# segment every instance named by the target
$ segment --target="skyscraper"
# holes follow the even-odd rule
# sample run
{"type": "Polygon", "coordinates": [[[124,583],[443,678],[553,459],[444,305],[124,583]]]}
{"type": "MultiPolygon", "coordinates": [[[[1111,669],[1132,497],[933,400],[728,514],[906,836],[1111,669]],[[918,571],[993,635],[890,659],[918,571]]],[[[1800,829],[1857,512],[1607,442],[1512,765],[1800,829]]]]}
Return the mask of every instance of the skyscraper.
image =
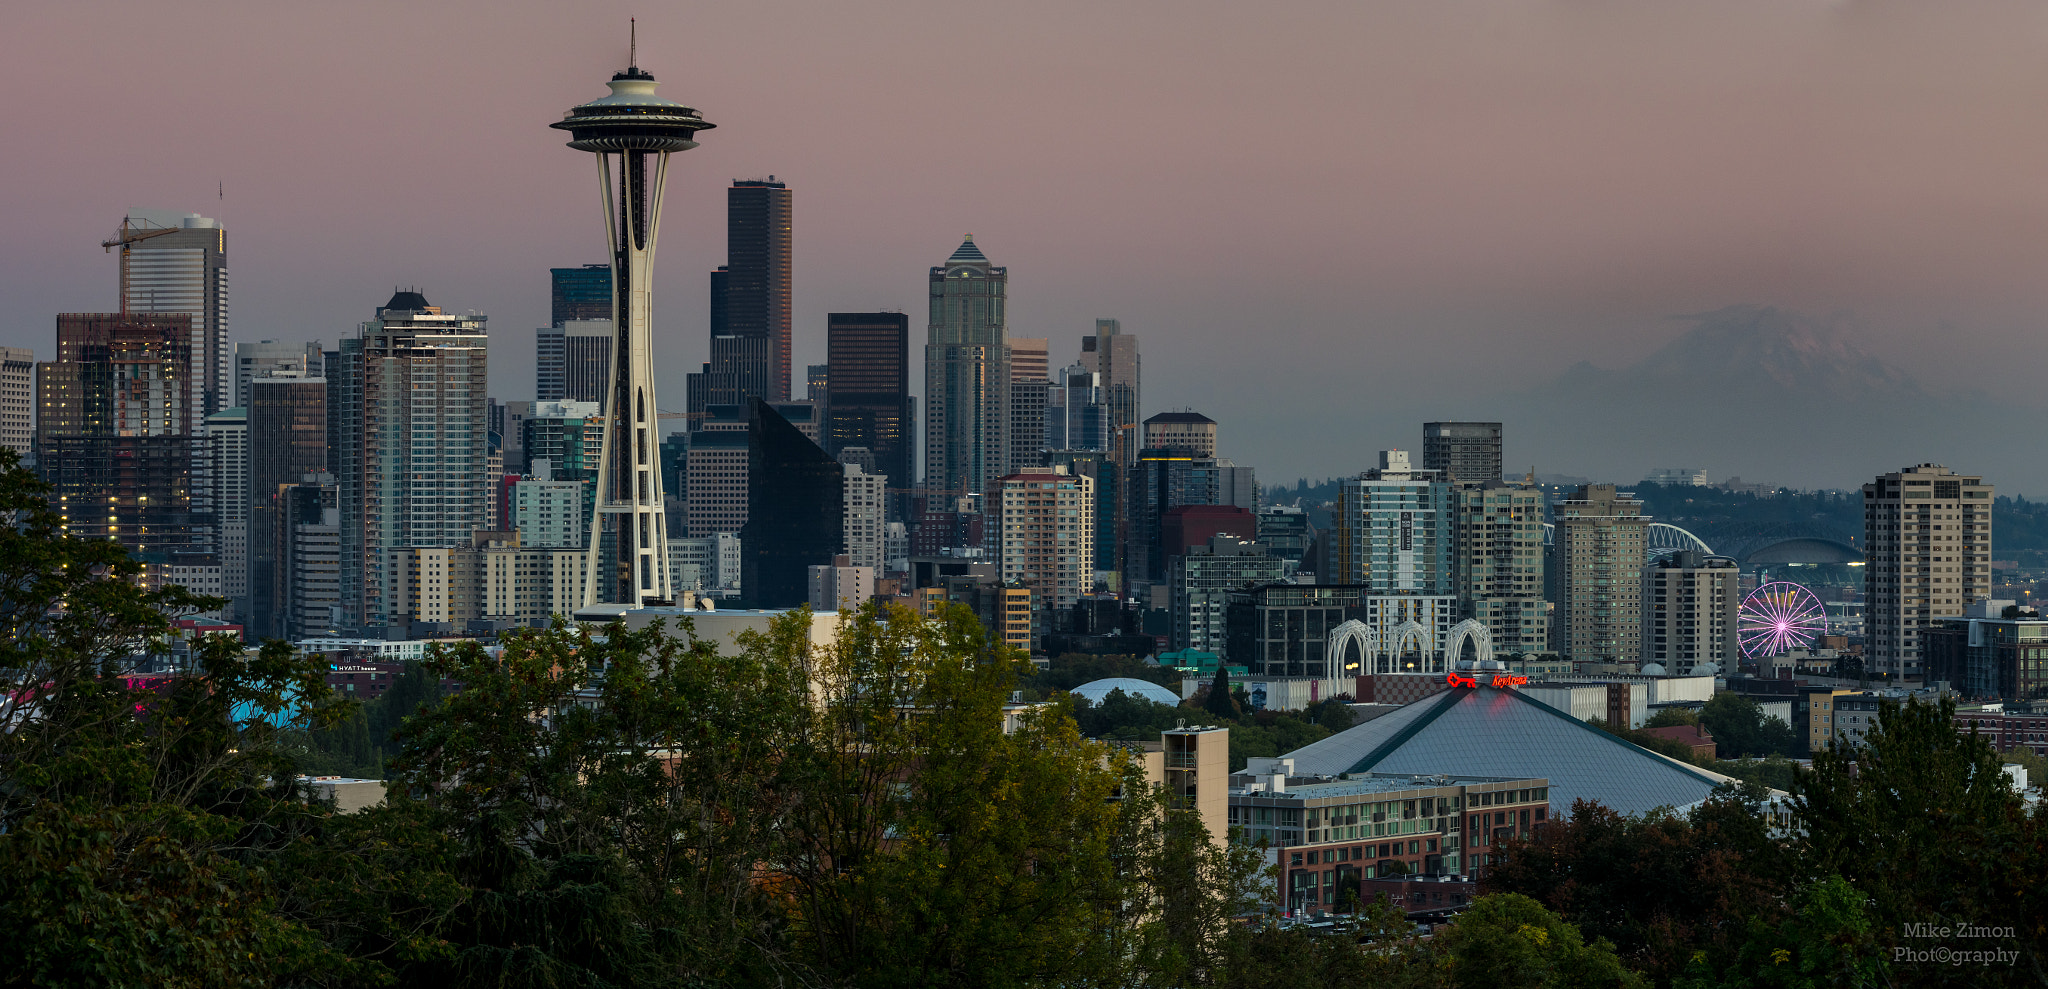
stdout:
{"type": "Polygon", "coordinates": [[[1068,474],[1063,467],[1028,468],[992,482],[987,496],[988,512],[998,519],[997,552],[1002,568],[1000,575],[1005,584],[1019,584],[1031,590],[1030,617],[1034,636],[1053,631],[1054,616],[1063,614],[1093,588],[1094,498],[1092,477],[1068,474]]]}
{"type": "Polygon", "coordinates": [[[1083,338],[1079,362],[1086,368],[1097,373],[1111,433],[1110,446],[1125,466],[1133,463],[1143,445],[1139,433],[1141,366],[1138,337],[1122,333],[1117,319],[1096,319],[1094,335],[1083,338]]]}
{"type": "Polygon", "coordinates": [[[551,268],[551,327],[561,327],[571,321],[611,320],[613,316],[613,286],[611,265],[607,262],[568,268],[551,268]]]}
{"type": "Polygon", "coordinates": [[[249,437],[247,474],[250,504],[248,511],[249,639],[287,635],[289,585],[284,572],[289,545],[283,533],[288,507],[288,489],[303,482],[305,475],[323,471],[326,463],[326,379],[302,376],[294,372],[279,372],[276,376],[254,378],[250,383],[250,404],[247,411],[249,437]]]}
{"type": "Polygon", "coordinates": [[[765,401],[752,399],[748,424],[748,516],[740,535],[743,599],[756,608],[794,607],[809,601],[809,567],[833,562],[833,557],[843,552],[845,468],[765,401]]]}
{"type": "Polygon", "coordinates": [[[904,313],[833,313],[828,315],[828,368],[825,401],[826,412],[825,449],[834,454],[847,447],[865,447],[873,454],[877,471],[886,477],[888,488],[905,489],[915,484],[913,452],[915,420],[909,377],[909,319],[904,313]]]}
{"type": "Polygon", "coordinates": [[[1412,594],[1430,596],[1454,595],[1451,487],[1434,472],[1412,468],[1406,451],[1388,450],[1381,453],[1379,466],[1340,483],[1334,522],[1333,572],[1327,582],[1368,587],[1373,595],[1412,594]]]}
{"type": "Polygon", "coordinates": [[[1453,556],[1461,618],[1475,619],[1487,625],[1493,648],[1500,655],[1539,653],[1549,648],[1548,609],[1545,597],[1543,529],[1545,495],[1539,488],[1493,481],[1483,484],[1459,484],[1452,490],[1454,547],[1453,556]]]}
{"type": "Polygon", "coordinates": [[[189,435],[202,433],[204,416],[231,405],[228,330],[228,295],[224,229],[214,219],[174,211],[130,209],[114,239],[103,243],[106,249],[120,248],[120,287],[123,314],[188,314],[191,318],[191,354],[192,400],[187,410],[189,435]]]}
{"type": "Polygon", "coordinates": [[[254,342],[244,341],[235,343],[233,358],[233,406],[246,408],[249,404],[250,382],[256,378],[284,372],[304,377],[323,377],[325,356],[319,341],[303,344],[263,340],[254,342]]]}
{"type": "Polygon", "coordinates": [[[1047,409],[1051,387],[1047,338],[1010,338],[1011,376],[1009,418],[1009,468],[1012,472],[1043,466],[1047,437],[1047,409]]]}
{"type": "Polygon", "coordinates": [[[1648,517],[1643,514],[1643,503],[1607,484],[1582,485],[1572,498],[1557,502],[1553,509],[1558,567],[1559,607],[1555,636],[1560,654],[1575,661],[1632,664],[1640,661],[1642,628],[1641,573],[1645,564],[1648,517]]]}
{"type": "Polygon", "coordinates": [[[654,77],[632,65],[612,77],[609,96],[575,107],[551,127],[571,132],[570,148],[599,155],[614,297],[613,375],[603,402],[607,424],[588,551],[584,603],[606,600],[632,605],[672,599],[664,502],[658,461],[659,409],[653,373],[651,268],[659,229],[663,183],[670,153],[696,147],[695,133],[713,127],[696,110],[656,96],[654,77]]]}
{"type": "Polygon", "coordinates": [[[1942,619],[1960,617],[1969,603],[1989,597],[1991,587],[1992,511],[1996,488],[1979,476],[1959,475],[1938,464],[1924,463],[1885,474],[1863,486],[1864,517],[1866,662],[1870,671],[1896,677],[1919,677],[1923,669],[1920,631],[1942,619]]]}
{"type": "Polygon", "coordinates": [[[969,235],[943,265],[929,269],[929,312],[925,392],[926,414],[924,485],[931,492],[956,495],[984,491],[993,480],[1004,475],[1009,454],[1007,425],[1011,382],[1006,325],[1007,268],[992,265],[969,235]]]}
{"type": "Polygon", "coordinates": [[[1659,559],[1644,569],[1642,586],[1643,624],[1642,664],[1660,664],[1668,675],[1697,676],[1701,665],[1711,662],[1722,675],[1733,672],[1741,660],[1737,620],[1742,597],[1740,569],[1733,559],[1684,550],[1659,559]]]}
{"type": "Polygon", "coordinates": [[[758,396],[779,403],[790,399],[791,365],[792,248],[792,192],[772,175],[765,180],[735,180],[728,192],[728,254],[722,296],[716,303],[723,316],[723,326],[713,324],[713,335],[740,338],[744,355],[736,361],[742,400],[758,396]]]}
{"type": "Polygon", "coordinates": [[[1255,472],[1250,466],[1239,466],[1227,459],[1198,457],[1186,450],[1156,449],[1143,451],[1125,474],[1129,479],[1124,574],[1126,582],[1166,581],[1167,551],[1164,538],[1166,515],[1176,507],[1196,505],[1231,505],[1252,513],[1258,508],[1255,472]]]}
{"type": "Polygon", "coordinates": [[[1190,411],[1156,413],[1143,422],[1143,449],[1168,449],[1184,451],[1198,457],[1213,457],[1217,455],[1217,427],[1215,421],[1205,415],[1190,411]]]}
{"type": "Polygon", "coordinates": [[[1077,362],[1057,373],[1048,399],[1046,439],[1047,449],[1054,451],[1091,452],[1108,451],[1111,442],[1107,412],[1099,382],[1100,375],[1077,362]]]}
{"type": "Polygon", "coordinates": [[[386,612],[392,580],[398,578],[410,549],[465,546],[486,523],[487,341],[483,315],[446,315],[417,292],[397,292],[353,338],[344,339],[330,400],[341,402],[343,448],[339,455],[344,622],[356,627],[382,627],[395,617],[386,612]]]}
{"type": "Polygon", "coordinates": [[[25,348],[0,347],[0,447],[10,448],[21,454],[24,461],[29,459],[34,446],[33,415],[35,365],[33,351],[25,348]]]}
{"type": "Polygon", "coordinates": [[[207,416],[205,444],[209,451],[212,504],[215,515],[216,549],[222,572],[222,596],[230,600],[229,608],[235,619],[246,623],[250,617],[249,472],[249,428],[247,409],[237,406],[207,416]]]}
{"type": "Polygon", "coordinates": [[[195,371],[193,317],[188,313],[162,314],[59,314],[55,360],[38,364],[37,446],[40,472],[55,488],[52,498],[70,533],[114,539],[137,555],[214,552],[214,517],[209,503],[195,503],[194,468],[210,460],[192,407],[202,398],[195,371]]]}
{"type": "Polygon", "coordinates": [[[1423,469],[1438,471],[1440,477],[1455,484],[1481,484],[1500,481],[1503,475],[1501,439],[1501,422],[1429,422],[1424,424],[1423,469]]]}

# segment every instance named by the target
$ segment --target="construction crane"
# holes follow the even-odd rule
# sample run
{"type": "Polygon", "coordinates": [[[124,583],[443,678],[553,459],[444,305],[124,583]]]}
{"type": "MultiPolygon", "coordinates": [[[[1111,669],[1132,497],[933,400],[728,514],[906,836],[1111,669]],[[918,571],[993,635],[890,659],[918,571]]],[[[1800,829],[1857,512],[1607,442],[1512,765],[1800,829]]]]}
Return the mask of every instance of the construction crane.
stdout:
{"type": "Polygon", "coordinates": [[[103,249],[108,253],[118,246],[123,250],[124,262],[120,267],[121,312],[127,314],[129,303],[129,267],[124,261],[130,246],[135,243],[160,236],[179,232],[180,227],[145,227],[131,226],[132,218],[124,216],[120,232],[116,239],[102,242],[103,249]]]}

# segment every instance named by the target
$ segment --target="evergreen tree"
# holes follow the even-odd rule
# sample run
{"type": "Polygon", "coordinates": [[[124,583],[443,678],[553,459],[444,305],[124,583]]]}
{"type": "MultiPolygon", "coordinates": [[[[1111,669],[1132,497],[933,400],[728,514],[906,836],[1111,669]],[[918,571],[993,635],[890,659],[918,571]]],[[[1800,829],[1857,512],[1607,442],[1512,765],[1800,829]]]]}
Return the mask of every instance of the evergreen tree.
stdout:
{"type": "Polygon", "coordinates": [[[1219,662],[1216,673],[1208,692],[1204,705],[1205,709],[1220,720],[1233,721],[1241,717],[1242,709],[1233,694],[1227,667],[1219,662]]]}

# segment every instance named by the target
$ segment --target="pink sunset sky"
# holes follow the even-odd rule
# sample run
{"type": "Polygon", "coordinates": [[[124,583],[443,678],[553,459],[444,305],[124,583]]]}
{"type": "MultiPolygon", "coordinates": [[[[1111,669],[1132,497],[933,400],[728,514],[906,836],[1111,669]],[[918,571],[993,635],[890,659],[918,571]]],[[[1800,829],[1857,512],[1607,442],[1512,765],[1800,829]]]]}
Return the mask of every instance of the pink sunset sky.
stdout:
{"type": "MultiPolygon", "coordinates": [[[[604,259],[593,164],[546,126],[625,64],[627,17],[638,17],[641,66],[718,126],[672,166],[656,296],[663,405],[681,408],[683,375],[704,358],[706,271],[723,261],[723,190],[731,179],[775,174],[796,190],[796,365],[823,361],[826,312],[902,308],[922,341],[925,272],[969,233],[1010,275],[1012,335],[1052,338],[1055,365],[1070,362],[1095,316],[1116,317],[1144,342],[1146,412],[1191,406],[1220,420],[1223,450],[1271,482],[1357,471],[1383,446],[1415,447],[1421,418],[1498,418],[1505,396],[1548,382],[1577,361],[1625,368],[1684,332],[1670,317],[1746,302],[1852,316],[1862,345],[1937,392],[1973,392],[2018,414],[2038,412],[2048,294],[2048,7],[2037,3],[1587,0],[935,3],[239,3],[17,3],[0,33],[6,220],[0,231],[0,343],[51,352],[55,313],[116,307],[116,263],[98,247],[130,205],[219,216],[229,232],[233,338],[337,341],[400,285],[418,285],[436,305],[490,315],[494,395],[532,397],[532,329],[548,321],[547,269],[604,259]]],[[[1754,461],[1705,463],[1712,474],[1841,488],[1941,449],[1845,453],[1789,424],[1784,436],[1759,435],[1754,461]]],[[[1619,449],[1508,421],[1509,463],[1628,481],[1694,451],[1619,449]]],[[[2031,446],[2009,463],[1966,465],[2026,491],[2048,488],[2046,460],[2031,446]]],[[[2036,431],[2033,417],[1955,423],[1956,432],[2036,431]]]]}

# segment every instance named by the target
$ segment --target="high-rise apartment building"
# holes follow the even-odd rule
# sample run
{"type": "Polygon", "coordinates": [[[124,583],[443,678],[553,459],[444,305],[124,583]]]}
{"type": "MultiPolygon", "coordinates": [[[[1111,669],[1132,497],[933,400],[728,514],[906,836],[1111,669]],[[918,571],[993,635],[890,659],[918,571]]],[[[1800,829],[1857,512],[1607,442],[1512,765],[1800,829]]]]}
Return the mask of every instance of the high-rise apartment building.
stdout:
{"type": "Polygon", "coordinates": [[[1011,379],[1008,424],[1010,469],[1014,471],[1042,466],[1046,447],[1047,409],[1051,382],[1049,376],[1048,341],[1043,338],[1010,338],[1011,379]]]}
{"type": "Polygon", "coordinates": [[[232,406],[247,408],[250,398],[250,382],[257,378],[280,374],[310,378],[323,377],[325,359],[321,344],[317,341],[304,344],[263,340],[253,342],[245,341],[234,343],[233,374],[234,384],[232,406]]]}
{"type": "Polygon", "coordinates": [[[1423,469],[1438,471],[1441,478],[1455,484],[1482,484],[1500,481],[1503,476],[1502,447],[1502,425],[1497,422],[1429,422],[1424,424],[1423,469]]]}
{"type": "Polygon", "coordinates": [[[209,451],[212,502],[215,510],[216,551],[222,571],[222,596],[229,599],[229,613],[246,625],[250,617],[250,478],[248,414],[246,408],[234,407],[211,414],[206,419],[207,434],[204,441],[209,451]]]}
{"type": "Polygon", "coordinates": [[[0,347],[0,446],[15,450],[26,461],[31,457],[34,446],[33,414],[34,408],[35,366],[33,350],[24,348],[0,347]]]}
{"type": "Polygon", "coordinates": [[[1132,464],[1144,445],[1139,434],[1141,364],[1138,337],[1123,333],[1117,319],[1096,319],[1094,335],[1083,338],[1079,363],[1097,374],[1110,432],[1110,446],[1125,465],[1132,464]]]}
{"type": "Polygon", "coordinates": [[[210,489],[199,490],[193,480],[212,459],[200,434],[204,421],[192,411],[203,398],[195,373],[193,317],[187,313],[145,314],[59,314],[55,360],[37,364],[37,445],[39,471],[54,486],[53,501],[69,532],[117,540],[134,554],[213,553],[216,535],[210,489]]]}
{"type": "Polygon", "coordinates": [[[1548,608],[1545,596],[1543,531],[1545,500],[1543,492],[1532,486],[1507,484],[1497,480],[1482,484],[1460,484],[1452,491],[1455,587],[1462,618],[1476,619],[1487,626],[1495,653],[1502,656],[1545,652],[1550,645],[1548,608]]]}
{"type": "Polygon", "coordinates": [[[748,517],[740,534],[743,594],[750,605],[762,608],[795,607],[809,600],[809,567],[828,563],[843,551],[845,468],[767,402],[756,398],[750,404],[748,436],[748,517]]]}
{"type": "Polygon", "coordinates": [[[1055,621],[1093,588],[1094,502],[1092,477],[1068,474],[1064,468],[1029,468],[1001,478],[990,485],[986,502],[997,526],[995,544],[1003,583],[1026,586],[1031,592],[1031,629],[1035,637],[1053,631],[1055,621]]]}
{"type": "Polygon", "coordinates": [[[561,327],[572,321],[611,321],[613,317],[613,279],[611,265],[606,262],[575,267],[551,269],[551,327],[561,327]]]}
{"type": "Polygon", "coordinates": [[[1339,485],[1329,583],[1366,586],[1372,594],[1455,595],[1453,564],[1453,508],[1451,486],[1434,471],[1412,467],[1407,451],[1391,450],[1381,452],[1379,466],[1339,485]]]}
{"type": "Polygon", "coordinates": [[[511,529],[518,531],[521,546],[554,548],[567,547],[584,547],[589,536],[589,527],[585,514],[590,482],[582,479],[557,479],[542,458],[535,461],[534,475],[512,483],[511,529]]]}
{"type": "Polygon", "coordinates": [[[1980,476],[1959,475],[1938,464],[1924,463],[1882,475],[1863,487],[1864,518],[1866,667],[1872,672],[1894,677],[1920,678],[1923,666],[1920,632],[1939,620],[1961,617],[1970,603],[1989,597],[1991,586],[1992,510],[1996,488],[1980,476]]]}
{"type": "Polygon", "coordinates": [[[123,314],[183,314],[191,316],[190,367],[192,398],[187,410],[187,434],[196,435],[204,430],[204,416],[232,405],[228,332],[228,286],[224,230],[215,219],[171,211],[134,209],[125,217],[115,239],[102,246],[120,249],[120,287],[123,314]]]}
{"type": "MultiPolygon", "coordinates": [[[[593,480],[597,477],[604,427],[600,404],[594,401],[547,401],[533,403],[520,424],[522,463],[507,465],[507,472],[524,476],[538,473],[540,461],[546,461],[554,479],[593,480]]],[[[528,537],[524,545],[537,545],[528,537]]]]}
{"type": "Polygon", "coordinates": [[[404,579],[402,557],[412,549],[466,546],[487,521],[487,339],[483,315],[445,314],[417,292],[400,291],[353,338],[344,340],[330,400],[342,403],[343,448],[339,456],[344,621],[357,628],[383,627],[398,617],[387,612],[387,602],[397,599],[392,582],[404,579]]]}
{"type": "Polygon", "coordinates": [[[1610,484],[1582,485],[1572,497],[1558,502],[1553,507],[1559,603],[1555,641],[1559,654],[1578,662],[1633,664],[1640,658],[1643,623],[1640,576],[1645,564],[1648,517],[1643,514],[1643,504],[1610,484]]]}
{"type": "Polygon", "coordinates": [[[825,449],[835,454],[846,447],[866,447],[874,457],[876,471],[885,477],[890,488],[905,489],[915,485],[915,404],[910,392],[909,319],[904,313],[833,313],[828,315],[828,373],[825,384],[826,425],[823,431],[825,449]]]}
{"type": "Polygon", "coordinates": [[[865,472],[858,464],[843,464],[844,475],[843,524],[842,542],[846,555],[852,559],[852,566],[868,568],[877,573],[883,571],[885,560],[886,502],[886,477],[865,472]]]}
{"type": "Polygon", "coordinates": [[[271,377],[257,377],[250,382],[248,410],[248,579],[250,606],[247,633],[252,641],[286,635],[289,621],[289,580],[282,572],[290,546],[281,533],[289,511],[288,492],[308,475],[324,471],[326,460],[326,379],[301,376],[300,372],[279,370],[271,377]]]}
{"type": "Polygon", "coordinates": [[[793,255],[793,197],[786,185],[771,176],[765,180],[735,180],[728,192],[728,258],[723,278],[714,278],[713,338],[736,338],[725,345],[736,349],[731,370],[738,375],[739,402],[755,396],[779,403],[790,400],[792,339],[791,326],[793,255]]]}
{"type": "Polygon", "coordinates": [[[1734,672],[1741,659],[1736,617],[1742,600],[1741,571],[1735,560],[1686,550],[1665,556],[1644,568],[1642,581],[1643,637],[1641,661],[1644,668],[1657,663],[1670,675],[1690,676],[1708,672],[1701,669],[1707,663],[1715,664],[1713,673],[1734,672]]]}
{"type": "Polygon", "coordinates": [[[1167,449],[1184,451],[1199,457],[1215,457],[1217,453],[1217,427],[1215,421],[1204,415],[1190,411],[1157,413],[1143,421],[1144,450],[1167,449]]]}
{"type": "Polygon", "coordinates": [[[943,265],[930,268],[928,341],[925,352],[925,399],[926,413],[924,486],[933,492],[955,495],[985,491],[993,481],[1007,474],[1010,374],[1006,316],[1007,269],[992,264],[969,235],[943,265]]]}

